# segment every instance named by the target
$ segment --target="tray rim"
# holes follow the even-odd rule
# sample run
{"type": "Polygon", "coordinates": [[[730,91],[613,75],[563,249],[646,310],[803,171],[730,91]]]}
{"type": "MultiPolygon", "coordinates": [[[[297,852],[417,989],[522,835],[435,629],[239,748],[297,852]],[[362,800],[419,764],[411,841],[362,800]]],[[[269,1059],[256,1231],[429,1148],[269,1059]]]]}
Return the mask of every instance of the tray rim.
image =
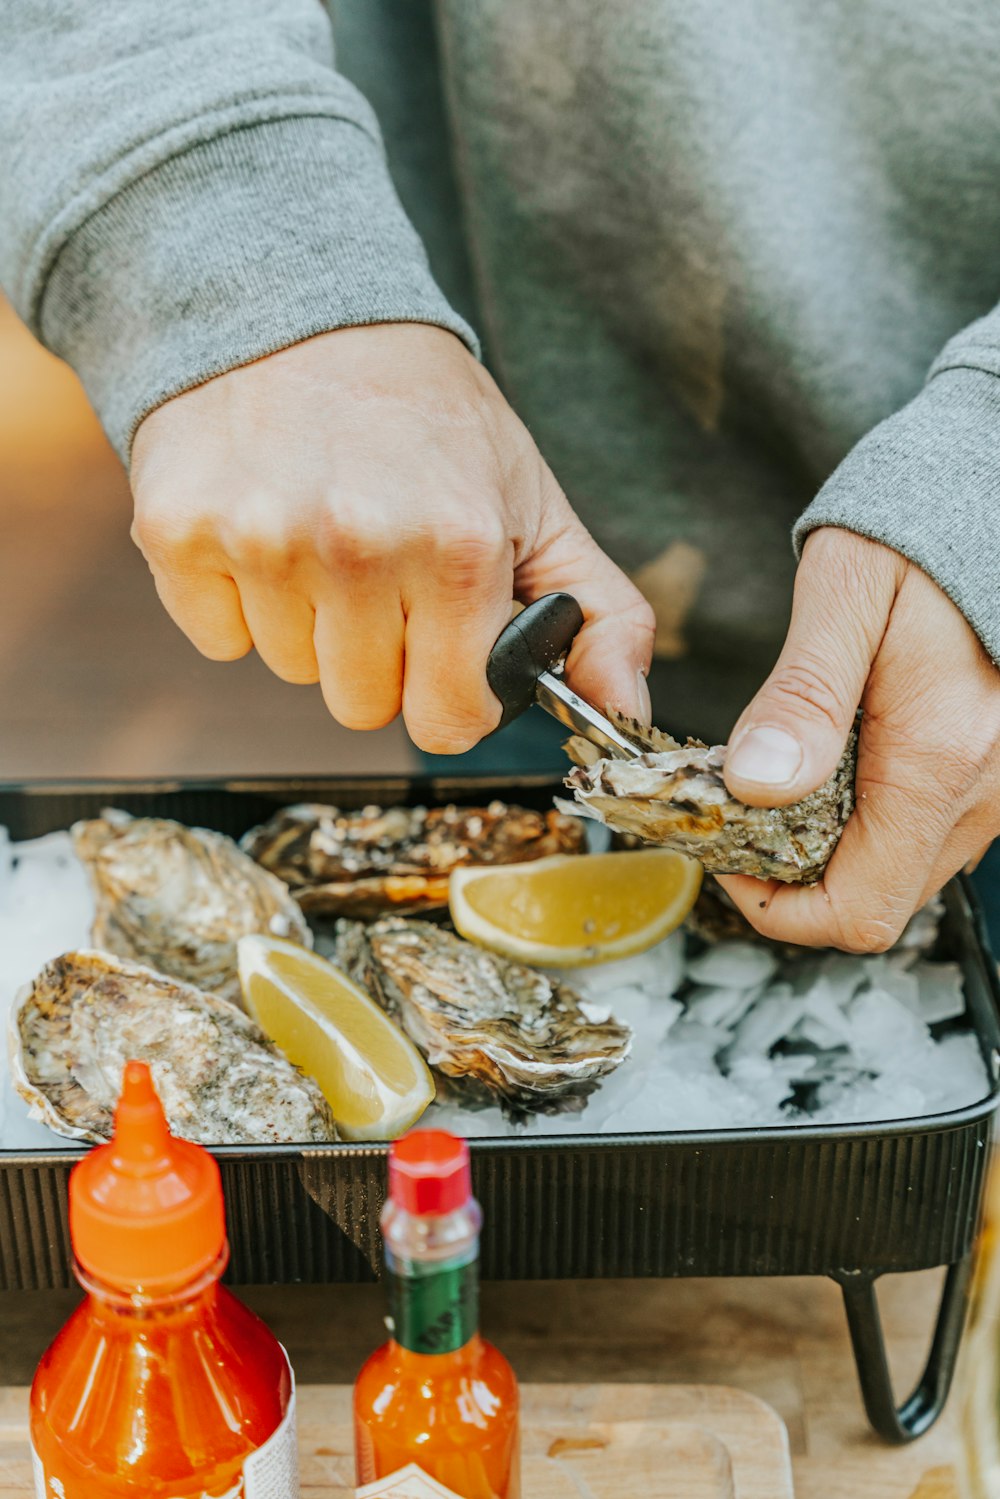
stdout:
{"type": "MultiPolygon", "coordinates": [[[[505,1137],[468,1137],[469,1149],[476,1155],[501,1156],[510,1151],[544,1153],[566,1145],[577,1151],[658,1150],[854,1141],[879,1137],[938,1135],[975,1126],[1000,1109],[1000,968],[992,952],[980,903],[969,877],[960,872],[945,887],[946,898],[960,896],[966,908],[993,1008],[994,1028],[990,1089],[983,1098],[956,1110],[897,1119],[839,1124],[750,1126],[708,1130],[561,1134],[505,1137]]],[[[317,791],[373,785],[406,786],[410,795],[426,789],[428,798],[442,795],[445,787],[466,791],[491,789],[498,795],[524,788],[542,792],[559,784],[550,773],[513,774],[508,773],[444,776],[425,773],[389,772],[379,774],[309,775],[106,777],[0,779],[0,796],[179,794],[287,794],[311,788],[317,791]]],[[[359,1157],[386,1158],[390,1142],[337,1141],[321,1146],[295,1143],[209,1146],[212,1154],[222,1161],[317,1161],[359,1157]]],[[[63,1167],[81,1160],[91,1147],[83,1143],[51,1148],[0,1150],[0,1169],[63,1167]]]]}

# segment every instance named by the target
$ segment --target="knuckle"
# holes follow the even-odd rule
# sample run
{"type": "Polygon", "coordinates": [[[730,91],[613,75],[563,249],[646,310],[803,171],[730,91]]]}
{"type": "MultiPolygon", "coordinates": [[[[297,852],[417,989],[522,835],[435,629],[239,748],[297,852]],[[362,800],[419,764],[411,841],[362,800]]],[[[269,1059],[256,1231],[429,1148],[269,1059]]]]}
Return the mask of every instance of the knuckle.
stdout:
{"type": "Polygon", "coordinates": [[[451,587],[476,586],[503,561],[508,547],[507,539],[502,524],[490,517],[485,517],[473,523],[466,522],[443,526],[436,530],[432,539],[432,550],[436,566],[447,575],[451,587]]]}
{"type": "Polygon", "coordinates": [[[280,581],[287,579],[297,561],[297,549],[294,538],[286,524],[280,507],[263,498],[259,502],[250,501],[240,507],[239,511],[228,517],[222,530],[222,540],[225,552],[235,572],[280,581]]]}
{"type": "Polygon", "coordinates": [[[327,568],[351,574],[364,573],[380,563],[393,549],[393,541],[383,525],[371,519],[363,520],[352,508],[352,513],[344,514],[332,509],[325,514],[317,529],[315,547],[320,562],[327,568]]]}
{"type": "Polygon", "coordinates": [[[900,934],[902,926],[896,922],[872,916],[841,923],[839,929],[840,940],[837,944],[842,950],[859,955],[884,953],[893,946],[900,934]]]}
{"type": "Polygon", "coordinates": [[[241,659],[247,655],[253,646],[249,638],[240,639],[233,638],[216,638],[209,640],[195,641],[200,654],[213,661],[220,662],[228,662],[241,659]]]}
{"type": "Polygon", "coordinates": [[[148,504],[137,508],[131,527],[132,540],[149,563],[166,568],[183,564],[189,564],[208,549],[208,531],[204,524],[192,513],[179,508],[148,504]]]}
{"type": "Polygon", "coordinates": [[[234,572],[247,576],[280,582],[285,580],[291,572],[293,560],[290,550],[276,538],[262,535],[252,527],[233,527],[227,534],[225,548],[234,572]]]}
{"type": "Polygon", "coordinates": [[[428,754],[460,754],[471,750],[494,726],[489,723],[475,721],[471,718],[457,719],[438,714],[421,713],[418,717],[411,712],[407,717],[407,725],[410,736],[416,746],[428,754]]]}
{"type": "Polygon", "coordinates": [[[911,913],[911,907],[905,899],[888,894],[881,897],[871,895],[866,899],[861,899],[860,894],[852,899],[832,901],[833,944],[843,950],[861,955],[882,953],[890,949],[900,936],[911,913]]]}
{"type": "Polygon", "coordinates": [[[367,732],[380,730],[392,723],[398,712],[398,705],[391,708],[374,705],[353,705],[349,707],[343,707],[334,715],[345,728],[356,731],[367,732]]]}
{"type": "Polygon", "coordinates": [[[925,827],[938,829],[942,837],[954,820],[956,813],[982,785],[988,784],[996,773],[995,751],[991,745],[968,734],[956,733],[946,737],[943,733],[930,731],[918,721],[887,721],[868,714],[880,734],[867,736],[863,785],[893,788],[910,796],[919,796],[924,805],[921,815],[925,827]],[[941,789],[947,790],[947,797],[941,798],[941,789]]]}
{"type": "Polygon", "coordinates": [[[346,729],[360,731],[374,731],[385,727],[395,720],[401,708],[401,692],[398,686],[394,691],[387,682],[382,691],[374,690],[363,696],[342,681],[332,679],[329,673],[320,673],[322,694],[327,708],[332,717],[346,729]]]}
{"type": "Polygon", "coordinates": [[[992,746],[957,735],[946,744],[939,747],[936,757],[940,781],[960,795],[972,790],[992,774],[994,753],[992,746]]]}
{"type": "Polygon", "coordinates": [[[825,666],[807,656],[800,656],[796,660],[777,667],[768,684],[768,697],[795,718],[813,721],[820,720],[840,733],[845,732],[845,712],[840,695],[825,666]]]}
{"type": "Polygon", "coordinates": [[[271,666],[272,672],[282,680],[292,685],[301,686],[314,685],[319,679],[319,674],[315,665],[288,663],[281,663],[271,666]]]}
{"type": "Polygon", "coordinates": [[[655,639],[657,628],[657,621],[654,609],[643,596],[639,595],[634,605],[623,611],[624,615],[632,629],[638,634],[646,638],[650,644],[655,639]]]}

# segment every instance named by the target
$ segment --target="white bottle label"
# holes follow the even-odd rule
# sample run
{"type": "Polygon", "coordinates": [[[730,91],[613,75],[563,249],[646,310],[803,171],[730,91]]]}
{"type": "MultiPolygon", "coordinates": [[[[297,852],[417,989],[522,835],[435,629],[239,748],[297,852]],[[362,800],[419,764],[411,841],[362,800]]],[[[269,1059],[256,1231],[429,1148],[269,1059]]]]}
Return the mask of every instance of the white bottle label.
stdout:
{"type": "Polygon", "coordinates": [[[355,1490],[356,1499],[463,1499],[452,1490],[442,1485],[425,1473],[415,1464],[411,1463],[389,1475],[355,1490]]]}
{"type": "Polygon", "coordinates": [[[266,1442],[245,1460],[242,1492],[246,1499],[300,1499],[296,1419],[296,1399],[294,1384],[286,1413],[280,1425],[266,1442]]]}

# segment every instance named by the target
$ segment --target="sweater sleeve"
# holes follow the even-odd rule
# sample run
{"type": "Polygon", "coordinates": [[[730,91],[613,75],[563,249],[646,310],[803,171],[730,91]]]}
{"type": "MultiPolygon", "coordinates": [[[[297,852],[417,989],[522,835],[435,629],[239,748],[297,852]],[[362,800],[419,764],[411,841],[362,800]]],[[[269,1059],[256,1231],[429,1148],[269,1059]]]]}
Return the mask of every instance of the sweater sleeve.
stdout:
{"type": "Polygon", "coordinates": [[[325,330],[387,321],[421,321],[451,329],[477,353],[475,335],[444,299],[391,183],[375,118],[361,95],[334,70],[330,22],[318,0],[210,0],[10,0],[0,15],[0,282],[22,319],[42,342],[76,369],[113,443],[126,462],[138,423],[157,405],[207,379],[325,330]]]}
{"type": "Polygon", "coordinates": [[[873,429],[853,448],[818,493],[795,527],[795,545],[800,550],[809,532],[821,526],[841,526],[892,547],[926,571],[961,610],[995,663],[1000,664],[1000,312],[999,308],[953,338],[937,358],[922,389],[908,405],[873,429]]]}

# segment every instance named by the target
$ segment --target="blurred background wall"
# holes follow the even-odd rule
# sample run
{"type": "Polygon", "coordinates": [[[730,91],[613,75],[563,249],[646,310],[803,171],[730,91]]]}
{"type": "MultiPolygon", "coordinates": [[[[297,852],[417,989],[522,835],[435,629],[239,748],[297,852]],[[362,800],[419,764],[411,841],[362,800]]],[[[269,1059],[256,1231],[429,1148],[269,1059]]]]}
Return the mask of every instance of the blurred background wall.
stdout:
{"type": "Polygon", "coordinates": [[[204,660],[164,613],[143,560],[129,539],[131,506],[127,482],[71,370],[39,347],[7,306],[0,300],[0,779],[53,776],[371,772],[403,770],[416,760],[400,723],[374,734],[348,733],[333,722],[316,687],[290,686],[273,677],[254,654],[234,664],[204,660]]]}

